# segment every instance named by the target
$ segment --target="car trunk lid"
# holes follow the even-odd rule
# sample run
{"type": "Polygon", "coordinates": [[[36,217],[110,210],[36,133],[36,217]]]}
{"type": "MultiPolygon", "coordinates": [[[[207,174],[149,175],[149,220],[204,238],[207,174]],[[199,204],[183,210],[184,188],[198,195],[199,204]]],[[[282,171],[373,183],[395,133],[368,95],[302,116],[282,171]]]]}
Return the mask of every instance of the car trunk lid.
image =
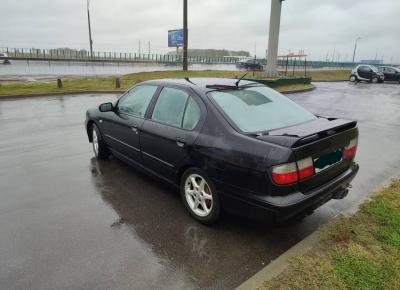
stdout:
{"type": "Polygon", "coordinates": [[[349,145],[350,141],[358,136],[357,122],[340,119],[332,119],[320,117],[313,121],[286,128],[270,131],[268,135],[258,136],[258,139],[273,143],[279,145],[292,148],[294,154],[297,161],[311,157],[315,168],[315,174],[309,177],[299,181],[299,187],[301,191],[305,193],[335,177],[349,168],[352,160],[344,160],[344,148],[349,145]]]}

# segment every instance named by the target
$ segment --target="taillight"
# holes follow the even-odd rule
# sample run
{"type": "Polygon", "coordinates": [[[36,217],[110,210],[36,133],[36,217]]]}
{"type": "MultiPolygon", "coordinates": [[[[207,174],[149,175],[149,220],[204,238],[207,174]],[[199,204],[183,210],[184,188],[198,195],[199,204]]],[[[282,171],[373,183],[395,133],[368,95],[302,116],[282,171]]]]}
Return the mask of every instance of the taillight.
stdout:
{"type": "Polygon", "coordinates": [[[272,172],[272,177],[275,183],[281,185],[296,183],[299,179],[298,174],[296,163],[292,162],[294,163],[288,163],[273,167],[272,172]]]}
{"type": "Polygon", "coordinates": [[[344,148],[343,155],[343,159],[348,160],[354,157],[356,153],[358,144],[358,138],[355,138],[350,141],[349,145],[348,145],[344,148]]]}
{"type": "Polygon", "coordinates": [[[309,177],[315,174],[315,172],[312,158],[310,157],[292,163],[288,163],[276,166],[272,168],[272,177],[275,183],[279,185],[285,185],[292,184],[309,177]]]}
{"type": "Polygon", "coordinates": [[[304,179],[311,176],[315,173],[313,161],[311,157],[307,158],[306,158],[297,162],[299,177],[300,180],[304,179]]]}

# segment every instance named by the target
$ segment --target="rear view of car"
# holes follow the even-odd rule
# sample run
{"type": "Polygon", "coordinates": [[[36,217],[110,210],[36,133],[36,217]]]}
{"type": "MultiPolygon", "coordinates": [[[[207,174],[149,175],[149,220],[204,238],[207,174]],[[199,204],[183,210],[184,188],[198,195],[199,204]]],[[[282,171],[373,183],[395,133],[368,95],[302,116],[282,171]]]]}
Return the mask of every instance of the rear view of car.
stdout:
{"type": "Polygon", "coordinates": [[[110,153],[137,168],[177,186],[180,190],[183,204],[192,217],[205,224],[213,223],[218,219],[222,209],[250,217],[262,216],[281,221],[312,211],[332,199],[341,199],[346,196],[351,182],[358,172],[358,166],[354,161],[358,143],[357,122],[340,119],[315,116],[278,92],[255,82],[229,79],[199,79],[171,80],[151,80],[140,84],[127,92],[115,103],[106,103],[87,111],[86,127],[96,158],[107,159],[110,153]]]}
{"type": "Polygon", "coordinates": [[[357,123],[353,121],[315,116],[288,99],[267,88],[262,87],[239,90],[213,92],[212,97],[230,121],[245,135],[265,142],[265,150],[269,151],[272,145],[274,153],[269,153],[266,161],[267,175],[270,180],[266,190],[268,193],[258,199],[264,201],[264,206],[271,208],[278,220],[284,220],[303,212],[310,212],[331,199],[342,199],[347,196],[350,183],[358,171],[358,166],[354,161],[358,143],[358,134],[357,123]]]}

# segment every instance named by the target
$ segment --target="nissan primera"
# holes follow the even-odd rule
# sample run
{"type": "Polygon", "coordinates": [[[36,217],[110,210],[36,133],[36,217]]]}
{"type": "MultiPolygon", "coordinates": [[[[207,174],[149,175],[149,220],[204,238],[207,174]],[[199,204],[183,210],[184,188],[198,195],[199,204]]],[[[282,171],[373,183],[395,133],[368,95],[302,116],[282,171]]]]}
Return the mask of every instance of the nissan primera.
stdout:
{"type": "Polygon", "coordinates": [[[358,142],[358,130],[356,121],[316,116],[274,90],[255,82],[232,79],[200,79],[170,79],[146,81],[131,88],[115,102],[102,104],[97,108],[88,110],[86,116],[86,129],[96,157],[100,159],[107,159],[111,154],[138,169],[179,188],[183,204],[192,217],[203,223],[210,224],[216,221],[223,210],[234,212],[245,216],[271,218],[280,222],[310,212],[332,199],[342,199],[347,195],[350,184],[360,168],[354,161],[358,142]]]}

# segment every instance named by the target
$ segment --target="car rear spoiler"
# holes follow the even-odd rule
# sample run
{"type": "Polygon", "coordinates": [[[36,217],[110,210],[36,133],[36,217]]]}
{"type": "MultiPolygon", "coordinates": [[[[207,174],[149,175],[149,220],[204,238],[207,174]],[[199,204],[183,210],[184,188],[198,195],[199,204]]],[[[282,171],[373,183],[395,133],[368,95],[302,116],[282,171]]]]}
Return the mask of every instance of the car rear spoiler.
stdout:
{"type": "Polygon", "coordinates": [[[327,119],[330,121],[335,121],[335,127],[327,128],[302,137],[295,142],[292,146],[292,148],[296,148],[313,142],[330,136],[333,135],[340,133],[356,127],[357,125],[357,121],[352,121],[333,119],[327,119]]]}

